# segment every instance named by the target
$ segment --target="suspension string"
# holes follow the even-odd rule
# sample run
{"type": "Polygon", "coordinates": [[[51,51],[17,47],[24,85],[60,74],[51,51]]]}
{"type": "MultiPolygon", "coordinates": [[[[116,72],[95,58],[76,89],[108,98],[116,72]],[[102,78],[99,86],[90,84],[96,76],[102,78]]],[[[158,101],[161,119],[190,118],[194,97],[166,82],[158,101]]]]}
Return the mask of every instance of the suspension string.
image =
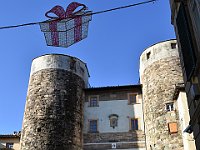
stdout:
{"type": "MultiPolygon", "coordinates": [[[[153,2],[155,2],[158,0],[148,0],[150,1],[146,1],[142,2],[129,5],[125,6],[118,7],[106,10],[96,12],[88,14],[85,14],[82,16],[86,15],[84,16],[89,15],[93,15],[100,14],[108,12],[117,10],[122,9],[123,9],[136,6],[145,4],[153,2]]],[[[14,28],[26,26],[34,25],[44,22],[44,21],[40,22],[34,22],[22,24],[9,26],[0,27],[0,29],[5,29],[14,28]]]]}
{"type": "Polygon", "coordinates": [[[148,0],[150,1],[146,1],[138,3],[125,6],[118,7],[110,9],[97,12],[92,13],[92,15],[94,15],[108,12],[116,10],[123,9],[136,6],[138,5],[142,5],[148,3],[154,2],[158,0],[148,0]]]}

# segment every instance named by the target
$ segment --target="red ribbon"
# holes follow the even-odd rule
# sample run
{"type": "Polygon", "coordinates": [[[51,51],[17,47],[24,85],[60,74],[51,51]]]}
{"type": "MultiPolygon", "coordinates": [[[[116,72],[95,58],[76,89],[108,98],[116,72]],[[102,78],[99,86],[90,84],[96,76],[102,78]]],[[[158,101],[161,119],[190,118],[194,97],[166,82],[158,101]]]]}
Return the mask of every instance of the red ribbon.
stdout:
{"type": "Polygon", "coordinates": [[[52,8],[52,9],[45,13],[45,16],[52,19],[56,19],[60,20],[68,18],[72,18],[76,16],[74,15],[78,13],[81,11],[85,10],[87,7],[83,4],[75,2],[73,2],[69,4],[65,12],[64,8],[58,5],[52,8]],[[79,6],[83,6],[83,8],[82,8],[78,11],[74,12],[75,9],[79,7],[79,6]],[[58,17],[49,16],[49,13],[52,13],[56,15],[58,17]]]}
{"type": "Polygon", "coordinates": [[[49,27],[52,34],[51,33],[52,40],[52,44],[55,46],[59,46],[59,36],[57,30],[57,22],[63,19],[70,18],[74,18],[75,27],[74,30],[74,42],[77,42],[81,40],[82,34],[82,25],[81,27],[82,21],[82,17],[80,16],[74,16],[78,13],[86,9],[86,6],[84,4],[76,3],[78,2],[73,2],[71,3],[70,3],[65,12],[64,8],[58,5],[54,7],[49,11],[45,13],[45,16],[52,19],[56,19],[49,23],[49,27]],[[76,8],[80,7],[78,6],[84,6],[78,11],[74,12],[76,8]],[[58,17],[55,17],[49,16],[49,13],[52,13],[56,15],[58,17]]]}

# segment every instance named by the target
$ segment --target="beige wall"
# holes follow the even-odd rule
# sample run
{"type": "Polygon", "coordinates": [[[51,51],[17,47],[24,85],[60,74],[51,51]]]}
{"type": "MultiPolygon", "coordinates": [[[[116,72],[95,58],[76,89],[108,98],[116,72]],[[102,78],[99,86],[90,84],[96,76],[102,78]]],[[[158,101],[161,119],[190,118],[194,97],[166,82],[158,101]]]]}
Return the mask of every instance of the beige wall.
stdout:
{"type": "Polygon", "coordinates": [[[6,143],[14,143],[13,148],[15,150],[19,150],[20,142],[20,141],[18,137],[13,137],[15,138],[0,138],[0,148],[6,148],[6,143]]]}
{"type": "Polygon", "coordinates": [[[99,107],[88,107],[88,102],[85,102],[84,107],[84,127],[83,132],[86,133],[88,132],[89,123],[88,120],[95,119],[99,120],[98,121],[98,130],[100,133],[119,132],[129,132],[130,128],[130,119],[133,118],[138,118],[139,120],[139,130],[144,130],[143,120],[143,116],[141,100],[139,101],[141,102],[133,105],[129,105],[128,102],[128,100],[109,100],[107,101],[99,101],[99,107]],[[118,121],[118,126],[114,128],[110,127],[110,123],[109,116],[110,115],[112,114],[116,114],[119,116],[118,121]]]}
{"type": "Polygon", "coordinates": [[[178,108],[179,116],[179,120],[181,125],[182,135],[183,140],[184,150],[189,150],[189,149],[193,150],[197,149],[195,147],[194,137],[193,139],[193,134],[188,134],[190,133],[183,132],[189,124],[190,118],[188,108],[186,93],[184,92],[180,92],[177,99],[176,104],[178,108]]]}

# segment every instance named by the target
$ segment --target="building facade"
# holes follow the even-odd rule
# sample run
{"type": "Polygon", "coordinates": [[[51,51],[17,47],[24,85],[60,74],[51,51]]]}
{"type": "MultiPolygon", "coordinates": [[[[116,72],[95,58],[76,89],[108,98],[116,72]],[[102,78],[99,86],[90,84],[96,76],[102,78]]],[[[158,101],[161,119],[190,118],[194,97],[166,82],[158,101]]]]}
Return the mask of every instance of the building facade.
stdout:
{"type": "Polygon", "coordinates": [[[19,150],[20,144],[20,133],[14,132],[14,134],[6,135],[0,135],[0,150],[19,150]]]}
{"type": "Polygon", "coordinates": [[[180,124],[180,128],[182,132],[182,134],[183,146],[184,150],[195,150],[195,141],[193,135],[186,132],[183,132],[187,127],[189,123],[190,119],[188,108],[187,98],[184,85],[183,83],[181,84],[179,84],[175,85],[175,89],[173,97],[175,108],[175,110],[178,110],[179,120],[180,124]]]}
{"type": "MultiPolygon", "coordinates": [[[[36,150],[51,149],[62,150],[66,149],[75,150],[106,150],[113,149],[136,150],[189,150],[187,149],[195,150],[193,136],[183,132],[190,119],[188,112],[188,107],[185,96],[177,85],[183,82],[182,71],[180,63],[176,40],[167,40],[153,45],[148,48],[141,54],[140,61],[140,80],[141,84],[107,87],[88,88],[88,73],[87,66],[79,59],[66,55],[50,54],[39,57],[33,60],[26,103],[22,132],[20,143],[21,149],[36,150]]],[[[7,142],[11,144],[5,136],[0,144],[5,147],[7,142]]],[[[14,149],[19,150],[19,148],[14,149]]]]}
{"type": "Polygon", "coordinates": [[[130,85],[128,86],[105,87],[95,88],[89,88],[85,90],[86,97],[84,107],[84,126],[83,130],[84,136],[84,150],[94,150],[117,149],[145,150],[145,143],[144,126],[142,104],[142,96],[141,85],[130,85]]]}
{"type": "Polygon", "coordinates": [[[190,132],[189,133],[193,132],[196,143],[197,149],[200,149],[200,119],[199,121],[200,115],[200,101],[199,103],[200,95],[200,60],[198,59],[200,55],[200,1],[198,0],[170,0],[171,10],[171,20],[174,27],[178,44],[179,50],[179,52],[183,74],[185,86],[185,88],[187,95],[189,110],[191,120],[190,121],[187,128],[186,127],[186,132],[190,132]]]}

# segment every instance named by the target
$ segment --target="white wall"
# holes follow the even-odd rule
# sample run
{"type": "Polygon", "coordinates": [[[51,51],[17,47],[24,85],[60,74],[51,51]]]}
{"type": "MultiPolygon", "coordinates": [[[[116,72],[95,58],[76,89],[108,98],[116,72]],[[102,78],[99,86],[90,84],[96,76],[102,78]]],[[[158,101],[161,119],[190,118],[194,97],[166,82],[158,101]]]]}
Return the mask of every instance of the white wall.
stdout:
{"type": "Polygon", "coordinates": [[[31,71],[30,76],[36,72],[45,69],[60,69],[69,71],[74,73],[81,77],[85,81],[86,85],[88,85],[88,81],[89,75],[87,67],[85,63],[77,58],[66,55],[58,54],[48,54],[35,58],[32,62],[31,71]],[[71,70],[70,68],[70,64],[72,60],[72,59],[76,62],[75,66],[76,68],[75,70],[71,70]],[[85,72],[82,72],[83,71],[85,72]]]}
{"type": "Polygon", "coordinates": [[[160,60],[161,59],[167,58],[168,57],[172,57],[174,56],[179,57],[177,46],[176,49],[172,49],[171,47],[171,43],[176,43],[176,40],[170,40],[168,41],[160,42],[152,46],[151,46],[148,48],[141,54],[140,59],[140,69],[139,67],[140,76],[142,75],[144,70],[153,63],[160,60]],[[147,53],[149,53],[150,51],[150,56],[148,60],[147,58],[147,53]]]}
{"type": "Polygon", "coordinates": [[[186,94],[185,92],[180,92],[177,100],[177,105],[179,112],[178,110],[179,114],[179,120],[181,124],[182,135],[183,139],[184,150],[189,150],[189,149],[193,150],[197,149],[195,147],[195,143],[193,138],[193,134],[188,134],[190,133],[183,132],[189,124],[190,119],[189,114],[187,101],[186,94]]]}
{"type": "Polygon", "coordinates": [[[13,143],[13,149],[15,150],[19,150],[20,142],[18,138],[5,138],[7,137],[0,139],[0,148],[6,148],[6,143],[13,143]]]}
{"type": "Polygon", "coordinates": [[[84,107],[84,128],[83,132],[86,133],[88,132],[89,128],[89,120],[94,119],[98,119],[98,130],[100,133],[111,132],[128,132],[130,127],[129,126],[129,122],[131,118],[139,118],[140,123],[140,129],[143,130],[144,130],[143,124],[142,105],[143,104],[140,104],[128,105],[128,100],[112,100],[108,101],[99,101],[99,107],[89,107],[88,108],[89,104],[88,102],[85,102],[84,107]],[[113,129],[111,126],[110,128],[109,115],[116,114],[119,116],[118,119],[118,126],[113,129]]]}

